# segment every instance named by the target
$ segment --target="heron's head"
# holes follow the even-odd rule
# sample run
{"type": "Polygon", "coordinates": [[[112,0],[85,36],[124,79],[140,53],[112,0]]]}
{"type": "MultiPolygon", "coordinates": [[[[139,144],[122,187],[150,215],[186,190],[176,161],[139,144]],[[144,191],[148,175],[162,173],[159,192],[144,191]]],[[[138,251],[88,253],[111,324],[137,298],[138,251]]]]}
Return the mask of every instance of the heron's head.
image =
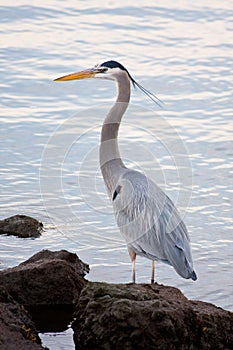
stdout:
{"type": "Polygon", "coordinates": [[[134,87],[138,87],[139,88],[151,99],[157,104],[160,106],[160,100],[148,90],[146,89],[141,85],[135,81],[124,66],[116,61],[112,60],[99,64],[96,65],[92,68],[87,69],[79,72],[69,74],[56,79],[54,80],[57,81],[62,81],[77,80],[91,78],[95,78],[111,80],[118,80],[121,75],[123,74],[127,76],[128,78],[132,83],[134,87]]]}
{"type": "Polygon", "coordinates": [[[117,79],[118,76],[122,74],[126,74],[130,80],[134,81],[133,80],[126,68],[118,62],[111,60],[112,61],[107,61],[103,63],[95,65],[93,68],[86,69],[79,72],[66,75],[59,78],[55,79],[55,81],[60,81],[77,80],[91,78],[97,78],[102,79],[113,80],[117,79]]]}

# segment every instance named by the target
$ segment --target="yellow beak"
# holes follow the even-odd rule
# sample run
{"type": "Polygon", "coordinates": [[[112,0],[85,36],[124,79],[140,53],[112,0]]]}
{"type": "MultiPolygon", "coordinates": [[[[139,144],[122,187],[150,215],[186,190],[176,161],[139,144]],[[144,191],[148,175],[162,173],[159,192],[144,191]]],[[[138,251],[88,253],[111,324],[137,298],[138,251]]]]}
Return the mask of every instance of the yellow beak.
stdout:
{"type": "Polygon", "coordinates": [[[76,73],[72,73],[58,78],[53,81],[61,81],[78,80],[83,79],[92,78],[96,75],[95,74],[99,73],[98,69],[92,68],[91,69],[87,69],[76,73]]]}

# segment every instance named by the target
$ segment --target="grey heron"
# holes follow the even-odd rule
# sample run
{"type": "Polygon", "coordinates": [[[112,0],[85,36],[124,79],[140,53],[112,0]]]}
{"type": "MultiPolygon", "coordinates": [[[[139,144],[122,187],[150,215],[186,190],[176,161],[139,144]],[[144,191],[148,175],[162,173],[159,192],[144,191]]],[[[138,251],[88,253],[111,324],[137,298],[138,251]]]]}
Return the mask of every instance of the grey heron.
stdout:
{"type": "Polygon", "coordinates": [[[116,81],[118,88],[118,95],[115,103],[108,113],[102,126],[100,148],[99,154],[100,158],[100,166],[103,177],[110,199],[112,202],[116,221],[120,230],[126,241],[128,250],[132,263],[132,280],[135,284],[135,279],[136,269],[135,265],[136,255],[142,256],[152,260],[152,267],[151,282],[154,283],[154,261],[161,261],[174,267],[175,271],[184,278],[189,279],[196,280],[197,276],[193,268],[193,264],[189,236],[186,227],[181,218],[175,206],[169,197],[150,179],[140,172],[128,169],[124,164],[121,158],[118,146],[118,132],[121,121],[129,103],[131,91],[131,83],[139,88],[155,102],[159,103],[157,97],[151,93],[141,85],[135,81],[124,66],[115,61],[107,61],[92,68],[58,78],[54,81],[65,81],[77,79],[98,78],[112,80],[116,81]]]}

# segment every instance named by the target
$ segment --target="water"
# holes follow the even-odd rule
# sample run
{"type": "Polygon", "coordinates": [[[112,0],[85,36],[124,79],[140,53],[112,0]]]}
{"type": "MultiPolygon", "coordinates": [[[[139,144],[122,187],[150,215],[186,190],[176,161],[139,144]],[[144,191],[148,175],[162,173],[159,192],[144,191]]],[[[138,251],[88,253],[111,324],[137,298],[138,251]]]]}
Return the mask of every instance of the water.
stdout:
{"type": "MultiPolygon", "coordinates": [[[[199,279],[195,282],[183,280],[168,266],[159,263],[156,273],[158,282],[179,287],[188,298],[212,302],[226,309],[233,310],[233,292],[232,269],[233,256],[232,219],[232,158],[233,154],[232,85],[233,11],[230,2],[204,1],[200,4],[191,4],[187,1],[159,1],[155,4],[151,1],[110,1],[101,8],[96,0],[85,2],[40,1],[34,7],[27,1],[8,2],[1,0],[1,67],[1,129],[0,150],[1,160],[0,187],[1,191],[0,218],[26,213],[44,222],[46,230],[40,239],[32,240],[21,240],[14,237],[0,237],[0,269],[16,265],[43,248],[55,250],[64,249],[76,252],[83,260],[91,265],[89,279],[113,282],[126,282],[130,280],[131,266],[124,242],[116,227],[98,166],[98,148],[100,125],[116,93],[114,83],[99,80],[61,83],[53,83],[54,78],[111,59],[116,59],[126,66],[136,79],[165,102],[164,109],[159,109],[140,92],[132,91],[131,105],[121,129],[120,141],[122,156],[129,167],[143,171],[162,187],[176,203],[189,229],[195,266],[199,279]]],[[[45,334],[42,341],[52,349],[72,349],[70,329],[63,334],[45,334]]],[[[139,282],[149,282],[150,262],[139,258],[137,264],[139,282]]]]}

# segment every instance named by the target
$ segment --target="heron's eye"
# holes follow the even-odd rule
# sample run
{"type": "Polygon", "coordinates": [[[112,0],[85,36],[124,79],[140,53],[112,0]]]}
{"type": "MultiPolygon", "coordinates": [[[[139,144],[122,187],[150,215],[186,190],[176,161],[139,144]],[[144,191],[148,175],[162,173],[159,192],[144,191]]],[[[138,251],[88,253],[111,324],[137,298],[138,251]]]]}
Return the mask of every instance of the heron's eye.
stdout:
{"type": "Polygon", "coordinates": [[[99,68],[99,73],[104,73],[108,71],[108,68],[99,68]]]}

